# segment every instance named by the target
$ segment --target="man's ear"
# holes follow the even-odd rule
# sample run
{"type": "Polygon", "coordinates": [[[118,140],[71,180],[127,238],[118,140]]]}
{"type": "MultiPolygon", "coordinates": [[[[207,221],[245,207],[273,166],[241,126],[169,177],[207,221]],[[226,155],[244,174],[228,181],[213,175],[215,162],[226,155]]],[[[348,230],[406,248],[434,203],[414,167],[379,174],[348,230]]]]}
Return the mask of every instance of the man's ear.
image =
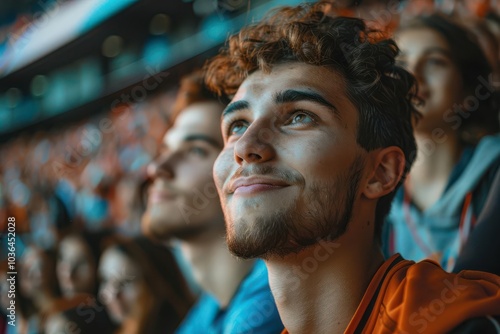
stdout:
{"type": "Polygon", "coordinates": [[[404,154],[400,148],[395,146],[391,146],[374,152],[375,156],[373,158],[373,170],[369,178],[363,193],[368,199],[376,199],[384,196],[393,191],[403,176],[405,164],[405,158],[404,154]]]}

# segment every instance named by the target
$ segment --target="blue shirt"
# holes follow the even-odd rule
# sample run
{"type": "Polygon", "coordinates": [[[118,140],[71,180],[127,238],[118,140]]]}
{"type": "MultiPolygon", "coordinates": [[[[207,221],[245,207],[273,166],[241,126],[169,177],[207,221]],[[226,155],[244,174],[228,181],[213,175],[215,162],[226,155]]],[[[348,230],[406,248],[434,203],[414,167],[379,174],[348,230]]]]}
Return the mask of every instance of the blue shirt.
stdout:
{"type": "Polygon", "coordinates": [[[279,316],[268,282],[267,269],[263,261],[257,260],[252,270],[241,283],[229,304],[225,309],[221,309],[216,299],[207,293],[203,293],[198,301],[192,308],[177,330],[175,334],[238,334],[243,333],[248,334],[252,333],[259,334],[280,334],[284,327],[279,316]]]}

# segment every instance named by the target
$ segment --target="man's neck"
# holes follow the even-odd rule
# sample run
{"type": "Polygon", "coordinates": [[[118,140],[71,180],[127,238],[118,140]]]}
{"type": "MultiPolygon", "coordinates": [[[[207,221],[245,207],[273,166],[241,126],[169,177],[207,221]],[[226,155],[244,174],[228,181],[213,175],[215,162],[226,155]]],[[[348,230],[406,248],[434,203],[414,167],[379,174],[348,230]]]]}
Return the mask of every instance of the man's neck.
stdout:
{"type": "Polygon", "coordinates": [[[344,333],[360,302],[373,276],[384,260],[378,244],[372,240],[373,246],[360,248],[364,240],[349,240],[340,238],[337,242],[331,243],[321,242],[313,247],[296,254],[289,255],[284,258],[273,258],[266,261],[268,267],[270,284],[274,296],[284,325],[291,334],[314,333],[344,333]]]}
{"type": "Polygon", "coordinates": [[[255,261],[238,259],[229,252],[225,240],[224,234],[208,232],[196,238],[181,242],[181,249],[184,256],[191,265],[196,282],[201,286],[203,290],[214,296],[218,301],[221,308],[227,307],[233,297],[241,282],[250,271],[255,261]]]}

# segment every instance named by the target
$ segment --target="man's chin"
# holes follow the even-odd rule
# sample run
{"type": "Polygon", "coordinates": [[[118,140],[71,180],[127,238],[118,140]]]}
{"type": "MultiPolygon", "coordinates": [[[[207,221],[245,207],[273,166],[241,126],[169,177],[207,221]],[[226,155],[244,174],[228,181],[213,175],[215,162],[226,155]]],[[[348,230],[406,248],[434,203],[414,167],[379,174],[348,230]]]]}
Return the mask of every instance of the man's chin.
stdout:
{"type": "Polygon", "coordinates": [[[308,222],[297,213],[289,214],[282,212],[271,215],[250,218],[241,216],[236,221],[229,219],[226,215],[227,227],[227,232],[226,241],[228,248],[232,254],[243,259],[260,258],[265,260],[275,258],[279,258],[283,259],[289,255],[297,254],[315,245],[321,240],[335,240],[344,233],[344,229],[337,230],[328,225],[323,229],[319,229],[319,219],[313,219],[308,222]],[[315,228],[304,228],[306,225],[315,228]]]}
{"type": "Polygon", "coordinates": [[[150,214],[147,210],[142,217],[141,225],[142,233],[146,236],[157,241],[164,241],[168,240],[173,237],[173,232],[168,223],[160,220],[159,217],[155,217],[150,214]]]}
{"type": "Polygon", "coordinates": [[[296,254],[307,248],[312,246],[314,243],[306,245],[301,245],[289,243],[286,244],[266,243],[266,240],[256,240],[252,242],[248,240],[243,241],[236,238],[232,238],[228,234],[227,239],[228,250],[234,255],[243,259],[249,259],[260,258],[265,260],[273,258],[278,258],[282,259],[291,254],[296,254]]]}
{"type": "Polygon", "coordinates": [[[228,236],[227,241],[227,245],[230,252],[237,257],[244,259],[262,258],[265,259],[267,255],[267,252],[260,249],[251,248],[246,246],[245,244],[237,242],[238,241],[233,241],[228,236]]]}
{"type": "Polygon", "coordinates": [[[240,258],[246,259],[259,258],[266,259],[273,256],[284,256],[295,251],[294,247],[288,247],[283,244],[287,241],[286,237],[275,234],[274,233],[270,234],[262,233],[265,231],[260,231],[261,233],[256,233],[244,234],[230,230],[226,236],[226,241],[229,251],[234,255],[240,258]]]}

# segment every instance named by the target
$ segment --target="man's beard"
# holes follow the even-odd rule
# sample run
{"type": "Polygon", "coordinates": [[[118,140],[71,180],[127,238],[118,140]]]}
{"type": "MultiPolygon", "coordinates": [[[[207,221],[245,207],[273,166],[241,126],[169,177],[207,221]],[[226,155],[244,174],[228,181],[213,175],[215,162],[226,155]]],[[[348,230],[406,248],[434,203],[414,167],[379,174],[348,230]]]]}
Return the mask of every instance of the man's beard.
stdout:
{"type": "Polygon", "coordinates": [[[229,250],[235,255],[242,258],[254,258],[258,257],[266,259],[272,256],[284,257],[289,254],[298,252],[321,241],[334,241],[344,234],[352,217],[352,212],[358,189],[365,160],[358,156],[347,171],[336,177],[335,182],[331,183],[317,183],[310,186],[307,192],[310,198],[303,198],[296,203],[292,203],[286,208],[275,212],[263,213],[252,222],[245,218],[241,218],[237,221],[232,221],[228,213],[224,209],[227,228],[227,242],[229,250]]]}

